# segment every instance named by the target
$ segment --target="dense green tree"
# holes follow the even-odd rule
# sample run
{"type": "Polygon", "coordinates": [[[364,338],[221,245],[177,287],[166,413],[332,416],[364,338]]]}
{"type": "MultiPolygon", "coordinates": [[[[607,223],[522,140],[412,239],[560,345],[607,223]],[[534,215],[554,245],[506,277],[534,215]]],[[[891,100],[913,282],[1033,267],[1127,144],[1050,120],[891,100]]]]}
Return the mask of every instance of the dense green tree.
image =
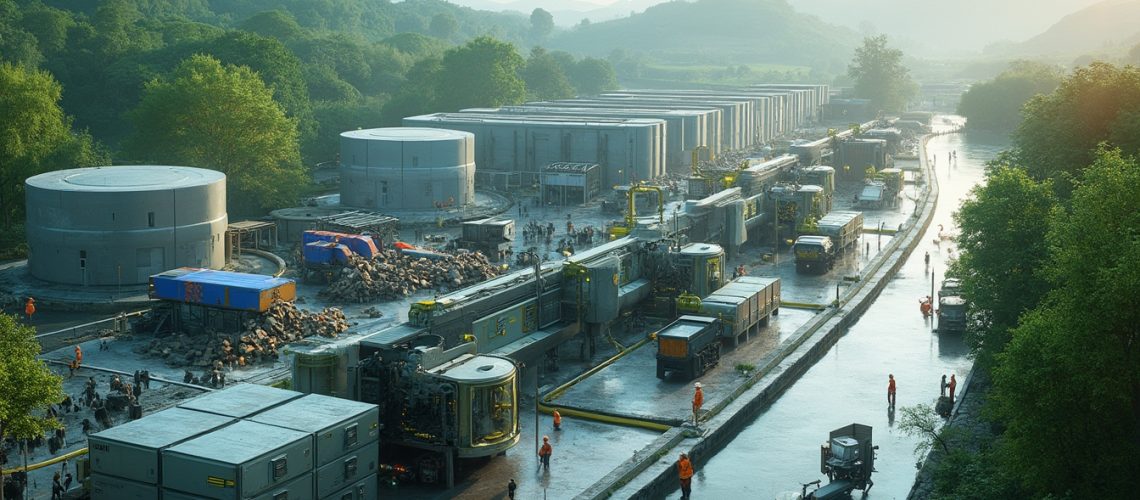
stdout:
{"type": "MultiPolygon", "coordinates": [[[[1079,69],[1063,81],[1055,93],[1034,97],[1025,105],[1023,121],[1013,135],[1016,163],[1025,167],[1034,179],[1053,179],[1059,194],[1065,199],[1072,188],[1072,180],[1079,177],[1081,170],[1093,161],[1097,145],[1103,141],[1123,140],[1124,144],[1114,144],[1121,147],[1134,147],[1137,141],[1113,132],[1118,129],[1130,130],[1140,109],[1140,68],[1126,66],[1122,68],[1103,63],[1096,63],[1079,69]]],[[[1124,149],[1125,154],[1138,154],[1140,150],[1124,149]]]]}
{"type": "Polygon", "coordinates": [[[105,162],[107,158],[95,148],[90,137],[85,134],[71,134],[71,118],[65,115],[59,104],[62,88],[47,72],[29,69],[5,63],[0,65],[0,138],[0,199],[3,227],[8,230],[21,219],[24,209],[23,190],[25,178],[44,172],[63,168],[82,167],[105,162]]]}
{"type": "Polygon", "coordinates": [[[22,16],[20,8],[13,0],[0,0],[0,61],[6,61],[36,67],[43,60],[43,56],[38,47],[36,36],[20,27],[22,16]]]}
{"type": "Polygon", "coordinates": [[[443,39],[449,39],[457,33],[459,27],[459,23],[453,14],[449,12],[444,12],[432,16],[429,28],[431,35],[443,39]]]}
{"type": "Polygon", "coordinates": [[[575,92],[561,66],[556,58],[540,47],[534,47],[523,68],[521,74],[526,86],[527,98],[533,100],[546,100],[563,99],[573,97],[575,92]]]}
{"type": "Polygon", "coordinates": [[[297,22],[290,12],[279,10],[271,10],[256,14],[245,21],[240,26],[243,30],[252,32],[265,37],[274,38],[284,42],[300,39],[306,36],[306,31],[297,22]]]}
{"type": "Polygon", "coordinates": [[[976,84],[963,94],[957,112],[966,117],[968,126],[973,129],[1004,131],[1011,131],[1021,122],[1021,110],[1025,103],[1035,95],[1051,93],[1061,83],[1062,75],[1057,68],[1049,65],[1027,61],[1017,61],[993,80],[976,84]]]}
{"type": "Polygon", "coordinates": [[[448,48],[444,41],[421,34],[415,33],[403,33],[384,39],[379,43],[393,48],[418,60],[429,57],[437,57],[442,56],[443,52],[448,48]]]}
{"type": "Polygon", "coordinates": [[[552,33],[555,25],[552,14],[544,9],[540,8],[535,8],[530,15],[530,21],[532,37],[536,40],[544,39],[552,33]]]}
{"type": "Polygon", "coordinates": [[[357,101],[319,102],[314,105],[314,112],[320,127],[318,131],[318,141],[311,154],[315,162],[330,161],[336,158],[340,149],[340,134],[346,131],[373,128],[382,126],[381,113],[384,102],[378,98],[363,98],[357,101]]]}
{"type": "Polygon", "coordinates": [[[362,40],[339,34],[308,38],[293,44],[289,47],[306,66],[320,65],[330,67],[338,77],[359,89],[369,84],[371,78],[372,70],[366,56],[367,44],[362,40]]]}
{"type": "Polygon", "coordinates": [[[985,184],[975,187],[954,216],[961,233],[956,239],[961,254],[948,273],[961,278],[964,292],[971,300],[975,324],[970,327],[970,343],[980,362],[987,367],[1008,341],[1010,330],[1015,327],[1021,315],[1037,306],[1050,287],[1041,271],[1048,256],[1046,236],[1050,216],[1057,206],[1051,183],[1034,181],[1021,169],[998,163],[988,171],[985,184]]]}
{"type": "Polygon", "coordinates": [[[1039,497],[1047,494],[1077,498],[1116,497],[1129,490],[1135,471],[1140,470],[1140,457],[1135,452],[1140,441],[1140,354],[1138,350],[1140,309],[1136,307],[1136,287],[1140,285],[1140,241],[1135,236],[1140,225],[1140,166],[1134,158],[1121,156],[1118,150],[1101,149],[1094,154],[1094,163],[1083,171],[1069,210],[1056,212],[1048,237],[1051,255],[1046,268],[1053,287],[1042,307],[1024,316],[995,371],[995,391],[990,398],[1006,430],[1004,434],[1006,467],[1039,497]]]}
{"type": "Polygon", "coordinates": [[[618,84],[613,66],[606,60],[589,57],[585,57],[575,63],[572,70],[568,72],[568,76],[578,95],[596,95],[602,92],[617,89],[618,84]]]}
{"type": "Polygon", "coordinates": [[[180,164],[214,169],[227,173],[228,202],[232,212],[248,214],[292,204],[306,181],[305,169],[301,166],[296,118],[288,118],[270,90],[254,71],[245,66],[223,65],[215,57],[196,54],[180,64],[169,77],[149,81],[139,106],[130,114],[138,132],[126,143],[125,150],[135,159],[164,164],[180,164]]]}
{"type": "Polygon", "coordinates": [[[909,71],[902,63],[903,54],[901,50],[888,47],[886,35],[865,38],[862,46],[856,49],[855,58],[848,67],[848,75],[854,82],[854,92],[857,97],[869,99],[875,109],[891,112],[904,111],[909,101],[917,94],[917,86],[910,77],[909,71]]]}
{"type": "MultiPolygon", "coordinates": [[[[0,442],[6,438],[29,439],[41,437],[51,430],[59,427],[59,423],[53,418],[47,416],[48,407],[63,400],[62,379],[51,371],[44,362],[38,359],[41,349],[33,328],[22,324],[12,315],[0,314],[0,375],[0,421],[0,442]]],[[[5,481],[0,472],[0,485],[5,481]]],[[[0,490],[0,500],[4,496],[0,490]]]]}
{"type": "Polygon", "coordinates": [[[63,50],[66,46],[68,31],[75,26],[75,22],[70,14],[62,10],[46,6],[36,1],[22,10],[21,27],[35,37],[39,51],[46,57],[51,57],[63,50]]]}
{"type": "MultiPolygon", "coordinates": [[[[354,86],[340,78],[335,69],[327,65],[319,64],[309,64],[304,66],[305,80],[311,99],[316,102],[323,101],[336,102],[355,101],[361,98],[361,94],[354,86]]],[[[319,125],[319,120],[316,119],[314,111],[314,119],[319,125]]]]}
{"type": "Polygon", "coordinates": [[[438,111],[456,111],[460,109],[474,107],[494,107],[521,103],[525,96],[525,84],[518,74],[525,62],[512,45],[489,37],[479,37],[463,46],[450,49],[444,54],[439,74],[435,81],[436,92],[435,105],[438,111]]]}
{"type": "Polygon", "coordinates": [[[407,75],[407,82],[395,96],[384,104],[382,111],[382,126],[401,126],[403,118],[429,113],[438,110],[436,103],[436,84],[443,67],[442,59],[436,58],[426,58],[416,63],[409,71],[407,75]]]}

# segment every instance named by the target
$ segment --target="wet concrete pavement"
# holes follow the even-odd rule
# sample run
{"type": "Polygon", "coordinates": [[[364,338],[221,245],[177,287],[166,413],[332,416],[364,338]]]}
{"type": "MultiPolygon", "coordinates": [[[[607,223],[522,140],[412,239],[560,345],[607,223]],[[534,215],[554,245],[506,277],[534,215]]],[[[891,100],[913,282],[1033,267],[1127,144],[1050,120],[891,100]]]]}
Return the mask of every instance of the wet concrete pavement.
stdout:
{"type": "MultiPolygon", "coordinates": [[[[940,375],[955,373],[962,379],[972,366],[962,336],[933,334],[931,321],[920,316],[917,300],[931,292],[930,270],[936,274],[934,282],[941,282],[952,249],[949,242],[934,243],[941,223],[948,232],[952,226],[951,215],[971,187],[981,180],[985,161],[991,159],[1006,144],[962,135],[934,137],[928,145],[929,155],[939,155],[940,201],[932,224],[909,259],[862,318],[816,364],[726,447],[704,464],[699,464],[693,495],[710,498],[774,498],[799,489],[801,484],[821,478],[818,448],[831,430],[856,421],[873,427],[878,451],[871,498],[905,498],[914,480],[917,458],[913,452],[918,438],[902,435],[894,426],[898,408],[922,403],[931,404],[939,397],[940,375]],[[896,412],[889,411],[886,401],[887,374],[893,373],[899,385],[896,412]],[[947,166],[947,152],[958,151],[958,164],[947,166]],[[930,251],[931,266],[924,265],[924,253],[930,251]]],[[[669,497],[679,498],[679,491],[669,497]]]]}

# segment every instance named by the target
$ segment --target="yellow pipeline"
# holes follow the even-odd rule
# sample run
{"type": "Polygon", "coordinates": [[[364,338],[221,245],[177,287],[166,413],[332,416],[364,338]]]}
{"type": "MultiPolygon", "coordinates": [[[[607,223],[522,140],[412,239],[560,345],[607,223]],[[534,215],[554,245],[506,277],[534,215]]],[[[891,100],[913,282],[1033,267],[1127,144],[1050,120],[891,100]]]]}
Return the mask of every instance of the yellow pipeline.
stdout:
{"type": "MultiPolygon", "coordinates": [[[[41,462],[34,464],[28,465],[26,469],[28,471],[34,470],[49,466],[88,453],[88,449],[87,447],[41,462]]],[[[23,466],[14,468],[2,470],[4,475],[7,475],[26,470],[23,466]]]]}
{"type": "Polygon", "coordinates": [[[574,417],[629,427],[637,427],[660,432],[665,432],[672,428],[670,425],[624,417],[600,414],[561,406],[553,407],[540,404],[538,409],[544,413],[550,414],[554,408],[558,409],[561,415],[574,417]]]}
{"type": "Polygon", "coordinates": [[[627,349],[610,358],[605,361],[556,388],[541,399],[545,402],[550,402],[557,398],[567,390],[583,380],[611,364],[627,354],[643,346],[650,341],[653,337],[646,337],[646,338],[631,346],[627,349]]]}

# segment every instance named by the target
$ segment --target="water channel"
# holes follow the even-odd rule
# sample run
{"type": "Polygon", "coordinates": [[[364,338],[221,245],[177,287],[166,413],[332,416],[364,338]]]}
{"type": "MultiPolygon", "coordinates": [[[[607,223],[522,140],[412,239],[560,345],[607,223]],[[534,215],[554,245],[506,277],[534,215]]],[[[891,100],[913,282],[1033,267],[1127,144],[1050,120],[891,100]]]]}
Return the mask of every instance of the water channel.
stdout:
{"type": "MultiPolygon", "coordinates": [[[[972,364],[961,335],[934,334],[931,323],[919,313],[919,298],[930,294],[932,269],[939,284],[954,250],[949,241],[936,243],[940,225],[948,232],[954,232],[952,215],[971,188],[983,179],[984,164],[1009,145],[1005,139],[971,133],[939,136],[929,141],[926,155],[938,158],[935,168],[940,184],[940,197],[932,224],[911,256],[864,315],[825,356],[728,445],[698,470],[693,483],[693,494],[702,498],[777,498],[800,489],[800,484],[824,478],[820,471],[819,448],[830,431],[853,422],[872,426],[878,451],[874,484],[867,498],[905,499],[915,479],[917,438],[904,435],[895,426],[897,414],[889,412],[886,397],[887,375],[893,373],[898,383],[897,409],[922,403],[933,404],[939,395],[941,375],[957,374],[960,387],[972,364]],[[948,153],[957,151],[957,162],[948,165],[948,153]],[[930,253],[930,266],[924,263],[924,253],[930,253]]],[[[678,490],[669,498],[679,498],[678,490]]]]}

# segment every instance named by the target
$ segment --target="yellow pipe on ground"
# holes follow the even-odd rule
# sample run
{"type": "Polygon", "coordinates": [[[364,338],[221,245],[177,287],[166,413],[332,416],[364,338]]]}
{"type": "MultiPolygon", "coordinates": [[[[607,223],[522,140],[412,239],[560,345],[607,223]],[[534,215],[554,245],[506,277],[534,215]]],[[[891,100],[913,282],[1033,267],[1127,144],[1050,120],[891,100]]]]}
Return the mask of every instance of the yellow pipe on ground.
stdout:
{"type": "MultiPolygon", "coordinates": [[[[86,447],[42,462],[31,464],[26,467],[27,472],[45,467],[82,455],[87,454],[89,450],[86,447]]],[[[15,468],[2,470],[5,476],[17,472],[24,471],[25,467],[21,466],[15,468]]]]}
{"type": "Polygon", "coordinates": [[[670,425],[624,417],[600,414],[561,406],[553,407],[539,404],[539,410],[544,413],[550,414],[554,408],[558,409],[561,415],[574,417],[606,423],[631,427],[636,427],[661,432],[665,432],[672,428],[670,425]]]}
{"type": "Polygon", "coordinates": [[[611,364],[627,354],[643,346],[653,339],[653,335],[646,338],[631,346],[627,349],[604,361],[597,366],[583,373],[548,393],[542,400],[546,402],[550,402],[557,398],[567,390],[583,380],[611,364]]]}

